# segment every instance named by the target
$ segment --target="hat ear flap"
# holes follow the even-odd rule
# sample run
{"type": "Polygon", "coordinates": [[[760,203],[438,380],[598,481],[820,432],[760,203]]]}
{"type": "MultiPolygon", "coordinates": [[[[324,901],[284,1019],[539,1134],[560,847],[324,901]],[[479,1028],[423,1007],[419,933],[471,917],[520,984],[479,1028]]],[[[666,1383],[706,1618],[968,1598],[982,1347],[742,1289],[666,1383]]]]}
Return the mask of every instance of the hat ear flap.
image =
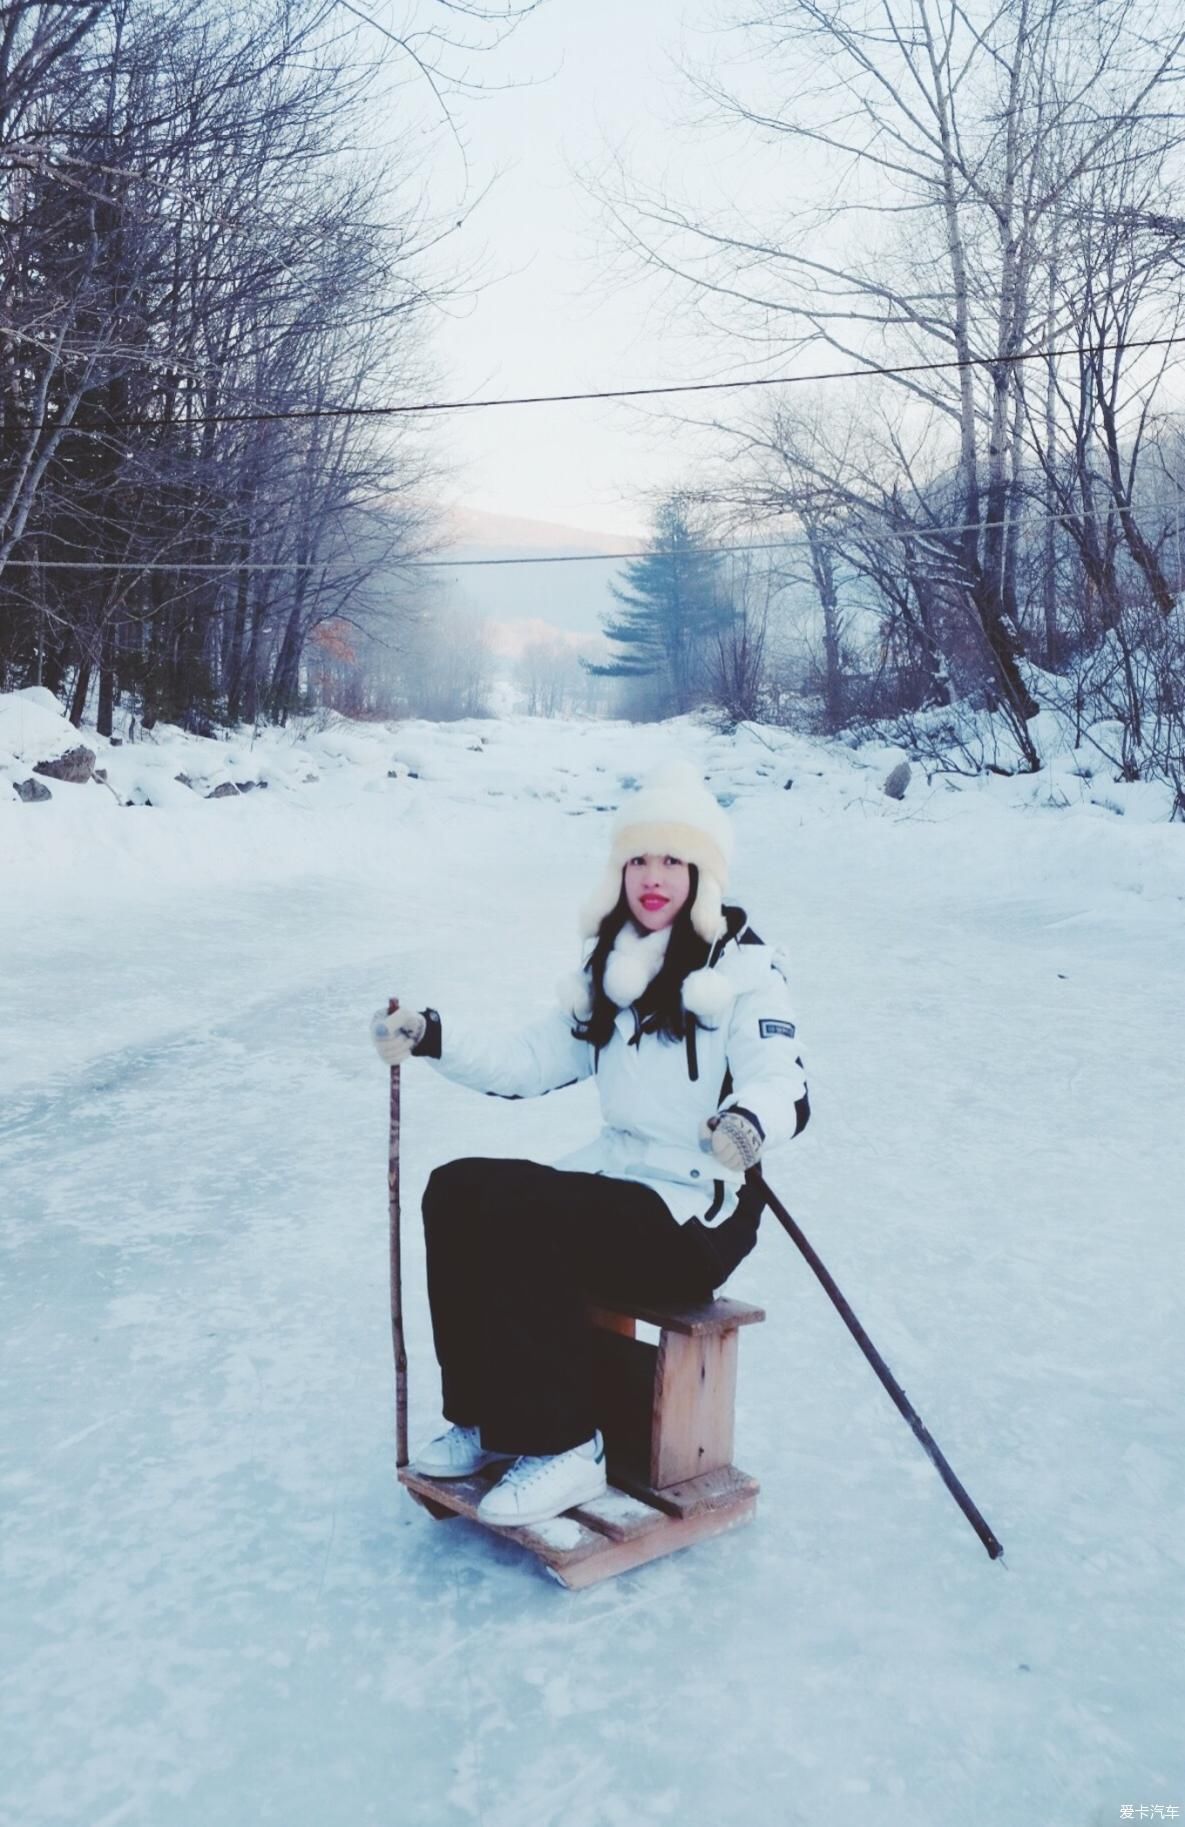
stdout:
{"type": "Polygon", "coordinates": [[[723,914],[722,892],[717,878],[707,868],[700,868],[696,897],[690,915],[692,927],[702,939],[709,944],[724,936],[726,925],[723,914]]]}

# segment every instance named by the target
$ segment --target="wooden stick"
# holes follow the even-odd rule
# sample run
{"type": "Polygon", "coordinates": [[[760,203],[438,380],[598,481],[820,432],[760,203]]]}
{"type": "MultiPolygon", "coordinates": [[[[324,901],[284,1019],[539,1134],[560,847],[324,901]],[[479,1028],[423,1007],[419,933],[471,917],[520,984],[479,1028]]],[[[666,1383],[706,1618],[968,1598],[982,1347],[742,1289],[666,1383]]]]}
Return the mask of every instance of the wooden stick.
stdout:
{"type": "MultiPolygon", "coordinates": [[[[390,1069],[390,1109],[388,1177],[389,1213],[390,1308],[396,1382],[396,1433],[397,1469],[408,1466],[407,1360],[403,1328],[401,1274],[400,1203],[399,1159],[400,1143],[400,1068],[396,1065],[390,1069]]],[[[394,1015],[399,1009],[398,999],[389,1000],[388,1015],[394,1015]]]]}
{"type": "Polygon", "coordinates": [[[765,1181],[759,1169],[753,1175],[768,1205],[807,1260],[886,1390],[938,1472],[943,1482],[993,1560],[1003,1556],[1003,1547],[960,1482],[883,1358],[872,1342],[830,1273],[799,1226],[765,1181]]]}

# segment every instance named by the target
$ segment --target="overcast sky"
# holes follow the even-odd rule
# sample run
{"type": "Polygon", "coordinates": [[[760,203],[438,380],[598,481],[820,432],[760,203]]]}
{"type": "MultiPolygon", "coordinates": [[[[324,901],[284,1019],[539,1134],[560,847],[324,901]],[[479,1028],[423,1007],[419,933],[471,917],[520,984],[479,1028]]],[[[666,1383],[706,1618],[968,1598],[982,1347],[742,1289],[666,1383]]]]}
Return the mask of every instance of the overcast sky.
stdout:
{"type": "MultiPolygon", "coordinates": [[[[686,123],[690,99],[671,62],[682,51],[703,54],[707,8],[691,0],[549,0],[476,70],[520,86],[454,104],[468,152],[471,194],[496,174],[494,186],[450,248],[461,259],[479,259],[489,279],[470,303],[436,322],[433,345],[442,386],[459,396],[553,392],[655,384],[719,373],[720,355],[689,336],[652,281],[615,278],[604,225],[576,175],[618,152],[651,181],[667,173],[674,184],[715,195],[741,170],[686,123]]],[[[679,483],[693,461],[692,438],[675,437],[655,416],[620,407],[584,405],[509,409],[451,416],[441,437],[460,465],[454,497],[468,506],[589,529],[629,532],[647,524],[647,491],[679,483]]],[[[450,208],[464,188],[463,164],[454,142],[441,135],[432,164],[434,206],[450,208]]]]}

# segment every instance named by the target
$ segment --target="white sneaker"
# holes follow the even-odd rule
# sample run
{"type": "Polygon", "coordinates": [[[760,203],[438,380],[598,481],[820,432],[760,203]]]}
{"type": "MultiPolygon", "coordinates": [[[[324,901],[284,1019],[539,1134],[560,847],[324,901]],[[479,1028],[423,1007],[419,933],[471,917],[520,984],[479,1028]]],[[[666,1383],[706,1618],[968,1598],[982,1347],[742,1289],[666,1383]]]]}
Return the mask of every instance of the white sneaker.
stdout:
{"type": "Polygon", "coordinates": [[[604,1446],[599,1431],[589,1442],[559,1454],[543,1456],[521,1456],[482,1499],[475,1512],[479,1521],[497,1526],[509,1527],[529,1525],[552,1519],[570,1508],[602,1495],[607,1487],[604,1446]]]}
{"type": "Polygon", "coordinates": [[[492,1463],[506,1461],[514,1455],[485,1450],[482,1446],[479,1426],[465,1427],[455,1425],[420,1449],[412,1463],[411,1470],[426,1476],[444,1479],[465,1477],[492,1463]]]}

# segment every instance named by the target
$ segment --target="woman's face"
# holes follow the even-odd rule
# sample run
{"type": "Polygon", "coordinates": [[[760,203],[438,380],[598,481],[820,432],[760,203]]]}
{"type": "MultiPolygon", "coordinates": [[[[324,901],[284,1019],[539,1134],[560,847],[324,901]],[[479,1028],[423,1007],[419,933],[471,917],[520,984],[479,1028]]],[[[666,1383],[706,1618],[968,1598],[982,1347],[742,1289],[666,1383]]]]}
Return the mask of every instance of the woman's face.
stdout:
{"type": "Polygon", "coordinates": [[[623,876],[629,909],[638,925],[648,931],[660,931],[670,926],[689,899],[691,887],[689,864],[672,855],[645,854],[630,858],[624,867],[623,876]]]}

